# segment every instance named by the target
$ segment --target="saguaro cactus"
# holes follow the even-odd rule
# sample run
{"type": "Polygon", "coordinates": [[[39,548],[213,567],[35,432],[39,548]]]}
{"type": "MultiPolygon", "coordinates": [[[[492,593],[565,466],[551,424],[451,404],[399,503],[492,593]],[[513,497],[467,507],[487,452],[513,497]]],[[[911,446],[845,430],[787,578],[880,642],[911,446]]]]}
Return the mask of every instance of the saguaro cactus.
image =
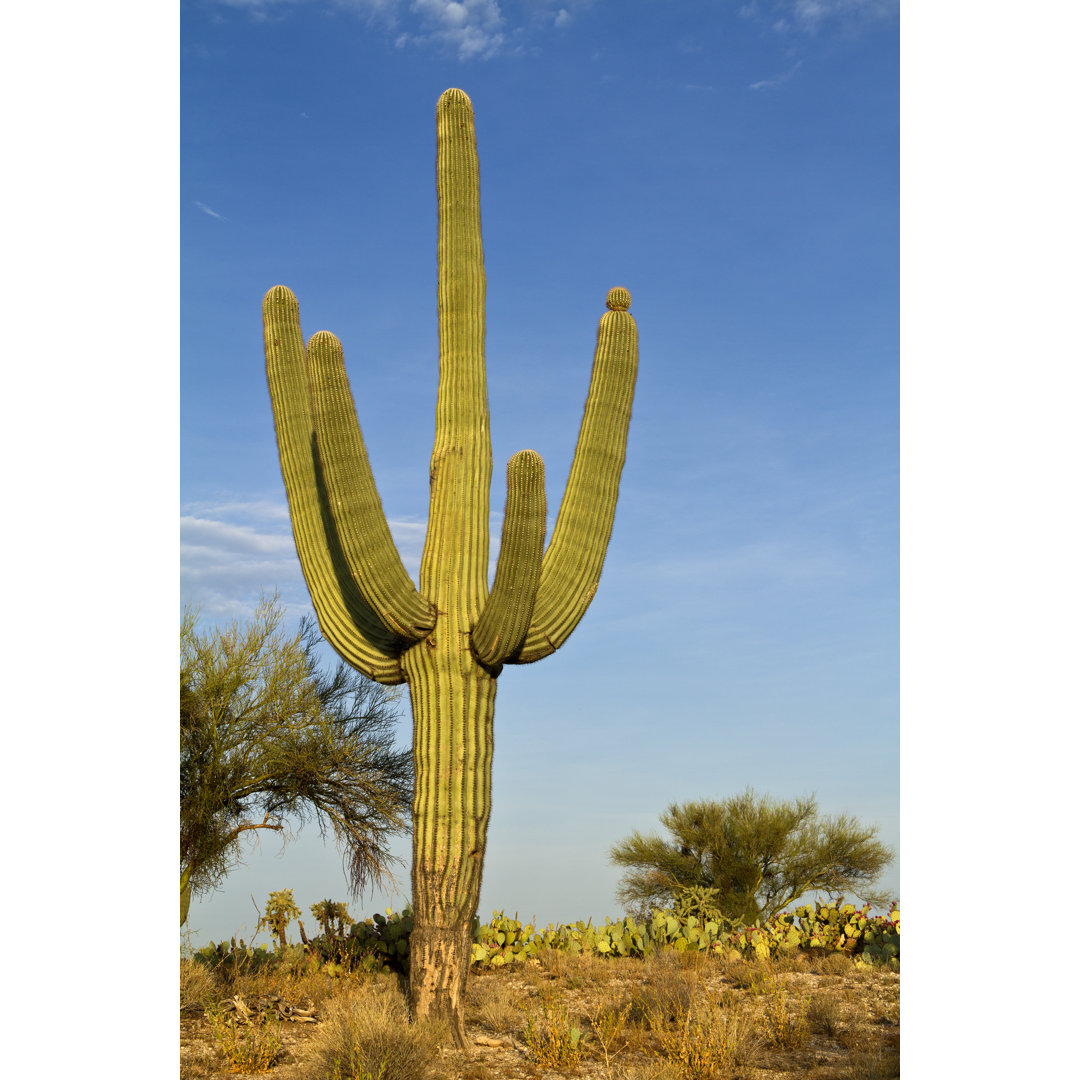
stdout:
{"type": "Polygon", "coordinates": [[[437,103],[439,385],[430,479],[430,510],[418,590],[410,580],[393,543],[375,485],[346,377],[341,344],[331,333],[317,332],[304,348],[296,297],[282,285],[269,290],[263,304],[266,363],[280,457],[297,550],[323,634],[345,660],[381,683],[408,683],[414,721],[413,896],[414,925],[410,945],[410,1000],[414,1016],[448,1019],[458,1043],[463,1040],[464,987],[471,956],[471,923],[477,907],[490,810],[495,686],[503,665],[530,663],[560,648],[582,617],[597,588],[614,517],[637,368],[637,334],[626,289],[611,289],[600,324],[589,391],[568,483],[547,550],[543,460],[530,449],[515,454],[508,463],[506,508],[494,584],[488,590],[489,492],[492,465],[484,357],[485,276],[481,238],[478,165],[472,105],[464,91],[449,88],[437,103]]]}

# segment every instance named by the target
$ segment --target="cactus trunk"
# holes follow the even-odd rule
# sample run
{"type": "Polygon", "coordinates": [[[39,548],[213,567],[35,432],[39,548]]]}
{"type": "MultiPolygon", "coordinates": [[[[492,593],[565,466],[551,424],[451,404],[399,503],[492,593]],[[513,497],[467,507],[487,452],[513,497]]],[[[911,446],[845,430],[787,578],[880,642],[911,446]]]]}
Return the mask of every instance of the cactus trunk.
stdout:
{"type": "Polygon", "coordinates": [[[414,923],[410,943],[410,1001],[414,1016],[438,1018],[449,1022],[456,1042],[462,1042],[465,980],[471,959],[472,923],[478,905],[487,829],[490,817],[495,679],[465,650],[455,649],[452,637],[444,643],[437,639],[433,648],[410,649],[405,662],[414,720],[413,748],[416,770],[413,823],[412,901],[414,923]]]}
{"type": "Polygon", "coordinates": [[[416,775],[413,820],[413,937],[418,951],[410,956],[410,1001],[414,1015],[449,1021],[456,1042],[463,1044],[464,987],[471,956],[471,924],[477,907],[490,806],[495,678],[481,667],[470,646],[470,632],[479,618],[487,595],[489,491],[492,468],[484,354],[486,284],[480,228],[479,177],[471,104],[464,92],[447,91],[437,105],[437,132],[439,371],[435,440],[431,459],[429,522],[420,573],[420,589],[439,613],[434,631],[402,657],[414,718],[413,750],[416,775]]]}
{"type": "Polygon", "coordinates": [[[429,517],[418,588],[413,586],[394,547],[374,483],[337,339],[321,331],[304,347],[296,298],[281,285],[269,290],[264,301],[264,338],[275,427],[296,546],[324,637],[350,664],[383,683],[408,683],[414,723],[413,926],[410,943],[410,1002],[414,1017],[446,1020],[458,1045],[464,1042],[464,998],[490,813],[495,686],[504,664],[532,663],[560,647],[580,620],[596,590],[611,530],[623,462],[637,365],[637,334],[626,289],[611,289],[600,325],[589,392],[568,484],[547,551],[543,462],[529,449],[514,455],[508,464],[506,508],[495,584],[488,591],[489,491],[492,467],[484,353],[486,287],[480,225],[479,175],[472,104],[462,90],[450,89],[437,104],[439,384],[430,479],[429,517]]]}

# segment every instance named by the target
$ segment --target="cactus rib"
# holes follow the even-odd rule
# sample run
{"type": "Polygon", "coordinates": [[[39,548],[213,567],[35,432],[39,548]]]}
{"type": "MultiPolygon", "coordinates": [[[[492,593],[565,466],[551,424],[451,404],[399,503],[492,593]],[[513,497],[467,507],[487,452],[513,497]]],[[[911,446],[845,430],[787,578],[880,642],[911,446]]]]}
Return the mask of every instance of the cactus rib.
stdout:
{"type": "Polygon", "coordinates": [[[430,604],[420,596],[403,565],[391,535],[376,488],[345,369],[341,343],[332,333],[318,332],[308,342],[308,374],[317,444],[342,548],[352,577],[367,603],[389,632],[406,641],[419,641],[435,626],[435,614],[430,604]]]}
{"type": "Polygon", "coordinates": [[[580,621],[595,594],[613,526],[616,502],[625,453],[638,360],[638,347],[636,323],[628,309],[632,300],[627,289],[615,288],[608,292],[607,311],[600,320],[591,381],[572,465],[560,509],[543,562],[533,617],[523,648],[507,663],[530,663],[549,655],[563,644],[580,621]]]}
{"type": "Polygon", "coordinates": [[[339,542],[326,490],[312,424],[306,358],[296,297],[288,288],[279,285],[268,290],[263,302],[264,339],[267,375],[279,454],[297,552],[323,636],[347,662],[380,683],[392,685],[405,681],[399,657],[402,641],[388,631],[368,605],[353,580],[339,542]]]}
{"type": "Polygon", "coordinates": [[[464,623],[454,632],[465,632],[478,620],[487,591],[489,532],[489,494],[492,465],[484,351],[486,282],[481,235],[478,162],[472,104],[463,90],[449,89],[440,96],[436,110],[437,139],[439,380],[436,407],[436,427],[432,459],[429,521],[421,567],[421,591],[440,612],[451,611],[464,623]]]}
{"type": "Polygon", "coordinates": [[[535,451],[523,450],[511,458],[507,468],[507,500],[494,583],[483,613],[470,635],[474,652],[485,666],[494,667],[521,648],[531,621],[540,574],[546,526],[546,504],[543,460],[535,451]]]}
{"type": "Polygon", "coordinates": [[[514,455],[507,466],[507,501],[495,581],[488,593],[489,504],[492,463],[485,365],[485,281],[475,129],[471,102],[463,90],[449,89],[436,107],[437,142],[439,376],[428,517],[418,590],[408,578],[393,544],[367,456],[337,337],[316,333],[305,352],[296,299],[284,286],[271,289],[263,303],[267,370],[281,462],[298,553],[324,635],[349,663],[382,682],[407,682],[414,721],[413,920],[409,948],[410,1005],[414,1016],[448,1020],[455,1043],[464,1046],[464,994],[490,814],[496,680],[505,662],[529,663],[557,649],[574,629],[595,593],[613,523],[636,373],[637,335],[627,290],[611,289],[599,328],[591,381],[569,480],[547,552],[543,461],[530,449],[514,455]]]}

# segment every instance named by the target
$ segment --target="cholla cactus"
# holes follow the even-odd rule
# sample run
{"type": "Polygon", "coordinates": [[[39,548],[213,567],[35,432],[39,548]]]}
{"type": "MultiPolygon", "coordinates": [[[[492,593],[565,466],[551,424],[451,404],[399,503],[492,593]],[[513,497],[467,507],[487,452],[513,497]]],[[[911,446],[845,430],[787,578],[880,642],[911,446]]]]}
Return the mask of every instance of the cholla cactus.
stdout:
{"type": "Polygon", "coordinates": [[[345,904],[327,899],[311,906],[311,913],[320,925],[327,939],[335,937],[344,937],[345,929],[345,922],[350,918],[345,904]]]}
{"type": "Polygon", "coordinates": [[[567,489],[547,548],[543,461],[530,449],[510,458],[501,546],[493,586],[488,590],[489,492],[492,467],[484,356],[485,278],[480,224],[479,177],[472,104],[464,91],[450,88],[437,103],[439,384],[430,472],[430,509],[418,589],[410,580],[393,543],[372,474],[344,367],[342,344],[331,333],[315,333],[305,348],[296,297],[282,285],[269,290],[263,304],[267,372],[295,542],[321,630],[344,659],[380,683],[408,683],[414,720],[413,906],[409,996],[415,1017],[444,1017],[462,1042],[464,993],[490,812],[495,687],[504,664],[531,663],[560,648],[582,617],[596,590],[614,518],[637,368],[637,334],[626,289],[610,289],[598,333],[591,381],[567,489]]]}
{"type": "Polygon", "coordinates": [[[280,947],[285,948],[287,944],[286,932],[289,923],[294,918],[298,918],[301,913],[294,900],[292,889],[270,892],[265,912],[262,920],[278,938],[280,947]]]}

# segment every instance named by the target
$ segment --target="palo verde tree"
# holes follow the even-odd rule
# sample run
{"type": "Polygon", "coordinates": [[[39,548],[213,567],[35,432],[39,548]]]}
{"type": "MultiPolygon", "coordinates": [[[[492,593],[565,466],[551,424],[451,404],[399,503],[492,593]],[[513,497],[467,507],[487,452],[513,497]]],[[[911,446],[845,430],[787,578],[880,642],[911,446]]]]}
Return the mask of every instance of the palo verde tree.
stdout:
{"type": "Polygon", "coordinates": [[[694,801],[671,805],[659,816],[671,839],[636,832],[610,849],[610,861],[627,869],[616,892],[617,900],[639,916],[653,909],[690,905],[710,906],[726,919],[742,924],[767,919],[809,892],[823,892],[834,897],[848,892],[880,906],[886,898],[867,891],[892,861],[894,853],[876,839],[877,826],[863,826],[847,813],[827,818],[819,814],[814,796],[784,802],[758,796],[749,787],[745,793],[719,801],[694,801]]]}
{"type": "Polygon", "coordinates": [[[494,583],[488,588],[489,494],[492,465],[485,367],[485,275],[481,235],[478,163],[472,105],[466,93],[452,88],[441,95],[436,108],[437,142],[439,375],[428,523],[418,589],[409,578],[391,538],[365,449],[337,337],[320,331],[304,346],[296,297],[282,285],[268,290],[263,307],[266,362],[279,452],[297,550],[324,636],[350,664],[385,684],[408,683],[412,709],[416,791],[413,808],[412,929],[410,941],[410,1003],[413,1017],[445,1019],[459,1044],[464,1040],[464,994],[490,814],[495,686],[504,664],[530,664],[563,645],[595,594],[612,528],[637,368],[637,334],[626,289],[611,289],[599,327],[590,387],[565,494],[547,549],[543,460],[532,450],[519,451],[508,463],[506,507],[494,583]]]}
{"type": "Polygon", "coordinates": [[[394,730],[398,717],[393,692],[341,663],[330,669],[321,668],[315,651],[319,635],[313,622],[304,620],[292,636],[281,628],[283,614],[275,599],[263,598],[249,622],[200,632],[196,612],[187,608],[181,624],[180,707],[180,836],[181,926],[186,919],[191,895],[213,890],[240,859],[244,839],[265,830],[282,833],[289,819],[302,823],[313,816],[324,836],[328,823],[344,852],[346,875],[353,894],[386,875],[395,860],[386,847],[392,834],[408,831],[413,779],[410,752],[394,745],[394,730]]]}

